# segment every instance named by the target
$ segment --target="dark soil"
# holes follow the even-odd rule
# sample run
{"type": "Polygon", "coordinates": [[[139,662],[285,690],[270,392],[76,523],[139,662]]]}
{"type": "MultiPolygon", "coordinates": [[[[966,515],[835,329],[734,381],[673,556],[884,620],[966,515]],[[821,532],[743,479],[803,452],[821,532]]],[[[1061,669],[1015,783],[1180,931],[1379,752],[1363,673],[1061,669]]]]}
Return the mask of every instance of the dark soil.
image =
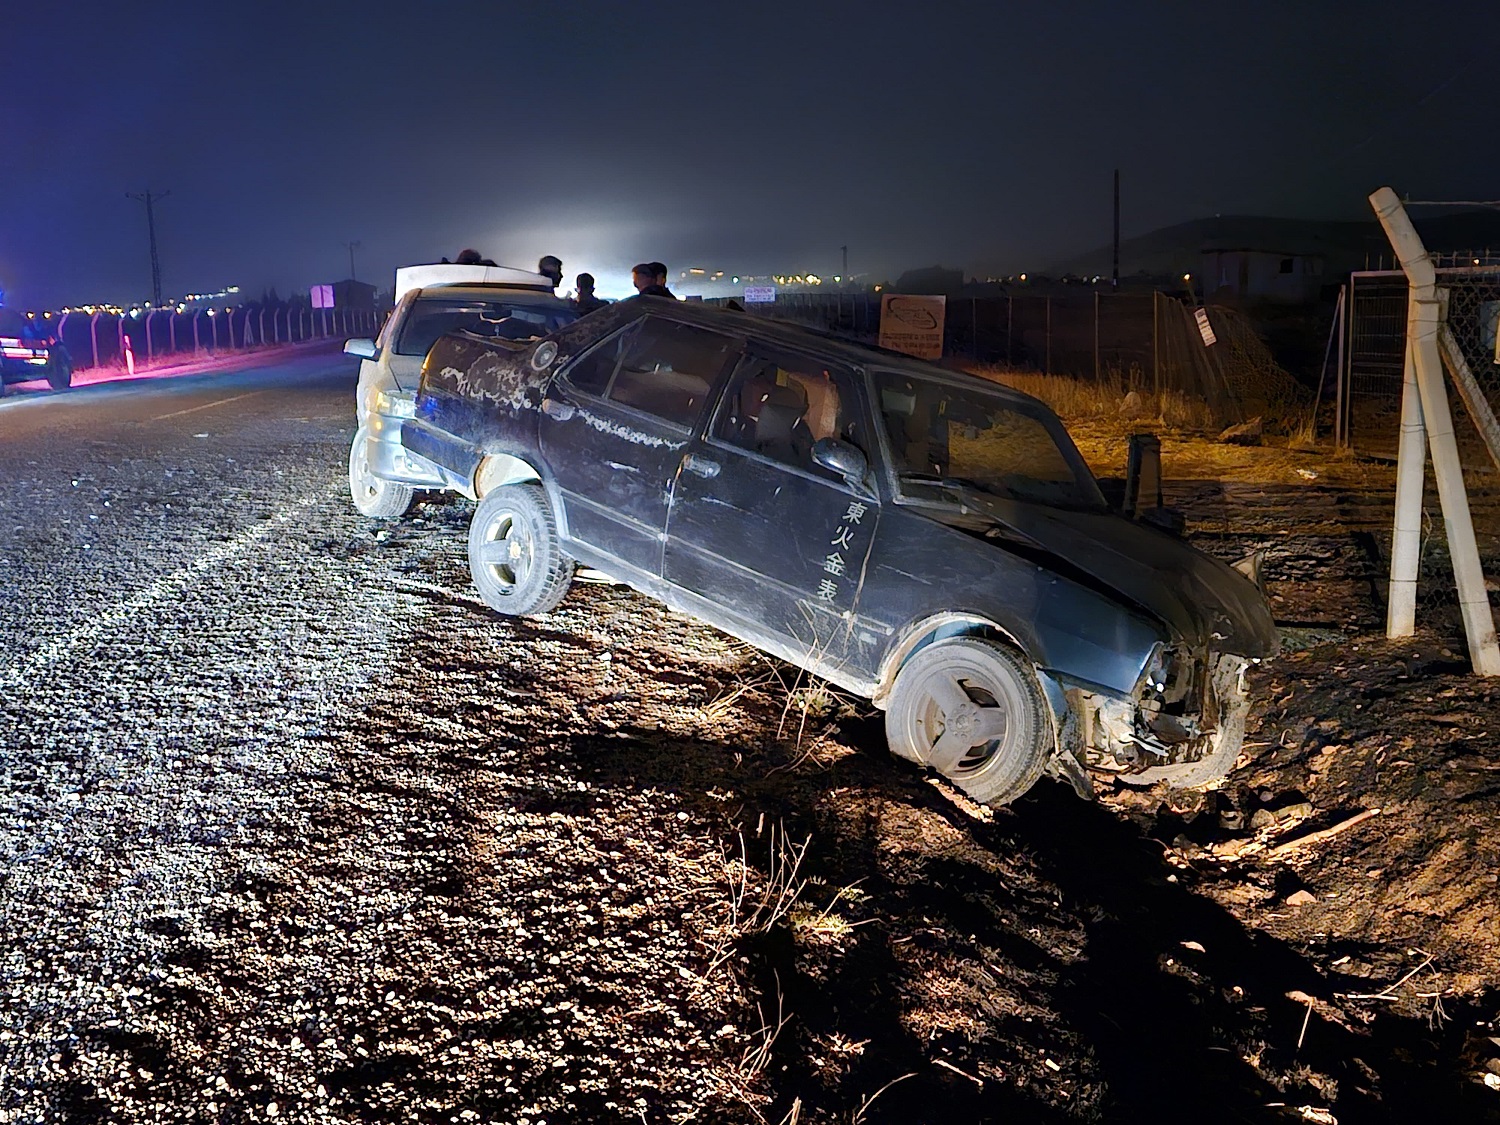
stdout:
{"type": "Polygon", "coordinates": [[[1441,590],[1428,587],[1424,632],[1408,643],[1381,638],[1390,474],[1250,449],[1231,467],[1188,449],[1167,466],[1195,543],[1228,558],[1262,546],[1287,651],[1255,673],[1256,706],[1244,756],[1224,785],[1208,793],[1106,791],[1093,804],[1048,781],[1006,810],[983,809],[886,753],[879,716],[745,647],[619,587],[579,583],[556,613],[528,622],[497,618],[471,592],[463,549],[470,504],[438,499],[390,526],[356,517],[342,491],[352,378],[325,362],[173,399],[70,399],[70,413],[1,411],[0,636],[9,658],[0,678],[0,1121],[1011,1122],[1500,1120],[1496,979],[1500,928],[1495,824],[1500,795],[1494,686],[1472,676],[1441,590]]]}

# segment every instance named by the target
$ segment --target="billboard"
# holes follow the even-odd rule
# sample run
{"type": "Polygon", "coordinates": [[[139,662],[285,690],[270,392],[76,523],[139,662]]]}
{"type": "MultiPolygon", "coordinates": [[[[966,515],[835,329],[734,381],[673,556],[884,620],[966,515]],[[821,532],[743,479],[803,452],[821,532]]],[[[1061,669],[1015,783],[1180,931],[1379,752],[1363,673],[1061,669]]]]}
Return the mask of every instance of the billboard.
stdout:
{"type": "Polygon", "coordinates": [[[944,296],[888,294],[882,296],[878,346],[926,359],[937,359],[942,357],[946,300],[944,296]]]}
{"type": "Polygon", "coordinates": [[[330,309],[334,307],[333,285],[329,284],[312,286],[310,292],[312,309],[330,309]]]}
{"type": "Polygon", "coordinates": [[[756,303],[774,303],[776,299],[776,286],[745,286],[743,293],[743,299],[745,304],[756,303]]]}

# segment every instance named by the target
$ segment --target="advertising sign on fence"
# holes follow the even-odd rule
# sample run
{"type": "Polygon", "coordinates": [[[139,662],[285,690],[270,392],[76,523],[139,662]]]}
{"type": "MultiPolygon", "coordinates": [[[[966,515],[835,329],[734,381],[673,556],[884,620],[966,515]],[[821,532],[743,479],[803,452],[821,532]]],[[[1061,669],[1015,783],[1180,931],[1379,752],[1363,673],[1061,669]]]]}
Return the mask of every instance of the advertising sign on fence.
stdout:
{"type": "Polygon", "coordinates": [[[1204,308],[1196,308],[1194,313],[1197,324],[1205,346],[1213,346],[1216,342],[1216,336],[1211,326],[1208,314],[1204,308]]]}
{"type": "Polygon", "coordinates": [[[920,358],[937,359],[943,355],[944,325],[946,302],[945,296],[928,296],[883,294],[878,341],[879,346],[903,352],[920,358]]]}
{"type": "Polygon", "coordinates": [[[776,286],[745,286],[743,296],[745,304],[756,303],[774,303],[776,299],[776,286]]]}
{"type": "Polygon", "coordinates": [[[314,309],[329,309],[334,308],[333,285],[313,285],[311,289],[311,304],[314,309]]]}

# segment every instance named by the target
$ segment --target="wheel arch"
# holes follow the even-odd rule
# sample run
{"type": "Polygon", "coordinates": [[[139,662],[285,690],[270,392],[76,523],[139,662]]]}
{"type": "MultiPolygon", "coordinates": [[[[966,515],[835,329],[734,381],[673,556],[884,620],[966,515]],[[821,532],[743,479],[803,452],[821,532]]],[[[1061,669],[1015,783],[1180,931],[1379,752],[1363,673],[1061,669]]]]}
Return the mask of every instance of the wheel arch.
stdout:
{"type": "Polygon", "coordinates": [[[963,611],[948,611],[922,618],[905,627],[883,657],[877,678],[877,685],[872,700],[877,706],[884,706],[899,671],[915,653],[935,642],[961,636],[982,637],[999,641],[1015,649],[1030,661],[1030,653],[1014,632],[995,620],[978,613],[963,611]]]}
{"type": "Polygon", "coordinates": [[[507,453],[489,453],[482,456],[474,472],[472,486],[475,500],[481,500],[494,489],[508,485],[533,481],[546,484],[542,476],[534,466],[524,459],[507,453]]]}

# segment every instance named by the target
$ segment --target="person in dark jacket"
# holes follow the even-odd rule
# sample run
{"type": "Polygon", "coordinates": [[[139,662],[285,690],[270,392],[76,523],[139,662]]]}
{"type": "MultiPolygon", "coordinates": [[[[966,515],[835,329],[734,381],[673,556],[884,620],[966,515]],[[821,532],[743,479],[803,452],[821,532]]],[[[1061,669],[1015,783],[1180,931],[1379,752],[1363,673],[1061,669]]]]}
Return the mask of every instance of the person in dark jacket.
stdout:
{"type": "Polygon", "coordinates": [[[576,307],[580,315],[586,315],[591,312],[606,306],[606,302],[595,295],[595,280],[592,274],[586,273],[580,273],[576,279],[577,296],[575,300],[576,307]]]}
{"type": "Polygon", "coordinates": [[[659,296],[675,300],[675,295],[665,286],[666,266],[658,262],[644,262],[636,265],[632,271],[632,281],[639,295],[648,296],[659,296]]]}

